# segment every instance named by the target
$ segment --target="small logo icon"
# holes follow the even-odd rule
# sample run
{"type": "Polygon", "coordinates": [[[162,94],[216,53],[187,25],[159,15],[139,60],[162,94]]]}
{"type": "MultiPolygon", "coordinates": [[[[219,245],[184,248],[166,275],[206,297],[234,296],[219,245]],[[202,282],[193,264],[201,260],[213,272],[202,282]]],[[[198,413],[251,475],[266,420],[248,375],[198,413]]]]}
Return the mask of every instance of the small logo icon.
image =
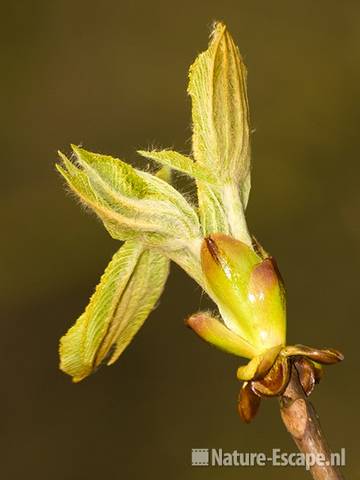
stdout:
{"type": "Polygon", "coordinates": [[[192,466],[208,466],[209,464],[209,449],[192,449],[192,466]]]}

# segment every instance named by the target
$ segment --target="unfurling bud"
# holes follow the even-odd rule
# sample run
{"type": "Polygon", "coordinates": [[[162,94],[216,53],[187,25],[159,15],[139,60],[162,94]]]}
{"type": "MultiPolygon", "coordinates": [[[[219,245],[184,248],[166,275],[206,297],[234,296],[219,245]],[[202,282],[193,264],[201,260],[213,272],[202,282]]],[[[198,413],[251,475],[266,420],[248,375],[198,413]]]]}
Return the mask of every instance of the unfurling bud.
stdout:
{"type": "Polygon", "coordinates": [[[239,397],[238,410],[242,419],[249,423],[258,411],[261,397],[269,397],[282,395],[290,379],[291,365],[296,365],[304,392],[308,395],[312,392],[314,385],[320,381],[322,373],[321,364],[333,364],[344,359],[341,353],[333,349],[317,349],[301,345],[285,346],[286,338],[286,317],[284,287],[274,260],[257,244],[253,249],[244,243],[222,233],[217,233],[204,238],[201,249],[201,265],[207,292],[216,303],[221,314],[222,320],[201,312],[190,317],[186,322],[202,339],[229,353],[250,359],[248,363],[239,367],[237,373],[237,379],[244,381],[239,397]]]}
{"type": "Polygon", "coordinates": [[[102,363],[112,364],[127,346],[157,303],[167,279],[170,260],[174,261],[204,289],[216,304],[220,314],[195,313],[185,323],[204,340],[227,352],[250,360],[237,369],[237,378],[244,382],[239,398],[238,409],[243,420],[250,422],[258,410],[261,398],[282,395],[288,383],[292,369],[296,368],[304,391],[308,396],[322,375],[321,364],[336,363],[344,358],[338,351],[330,349],[320,350],[300,345],[286,346],[286,311],[284,287],[275,262],[252,237],[247,226],[245,213],[251,185],[250,150],[250,127],[246,80],[246,69],[239,51],[225,25],[216,22],[208,49],[200,55],[190,68],[188,92],[191,96],[193,131],[191,157],[171,150],[138,152],[164,167],[156,174],[139,170],[118,159],[90,152],[73,145],[72,161],[60,153],[62,164],[57,167],[71,189],[83,203],[97,214],[112,237],[124,242],[109,264],[88,306],[75,324],[60,341],[60,368],[78,382],[93,372],[102,363]],[[196,207],[169,183],[172,169],[193,178],[196,185],[197,197],[196,207]]]}

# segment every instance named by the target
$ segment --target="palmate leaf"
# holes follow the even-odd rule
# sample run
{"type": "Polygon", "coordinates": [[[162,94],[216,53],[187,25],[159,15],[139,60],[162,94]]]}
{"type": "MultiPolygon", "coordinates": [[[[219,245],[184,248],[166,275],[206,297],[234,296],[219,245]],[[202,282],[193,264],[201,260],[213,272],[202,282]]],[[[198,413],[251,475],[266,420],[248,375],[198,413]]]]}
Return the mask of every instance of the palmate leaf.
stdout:
{"type": "Polygon", "coordinates": [[[90,374],[106,359],[109,365],[114,362],[130,342],[156,304],[163,290],[169,271],[169,260],[158,252],[147,250],[137,241],[126,241],[114,256],[105,271],[85,311],[79,318],[75,324],[60,341],[60,369],[72,376],[74,382],[78,382],[90,374]]]}
{"type": "Polygon", "coordinates": [[[218,231],[228,234],[251,246],[251,240],[245,223],[244,214],[250,187],[249,156],[250,152],[246,89],[246,72],[238,51],[223,24],[217,24],[208,50],[199,56],[191,68],[189,90],[193,105],[193,159],[172,151],[139,152],[164,166],[158,176],[134,168],[118,159],[93,153],[72,145],[74,155],[71,161],[61,154],[63,164],[56,167],[82,202],[98,215],[113,238],[125,241],[108,266],[88,306],[76,323],[60,341],[61,370],[71,375],[76,382],[82,380],[104,362],[113,363],[126,347],[158,300],[167,277],[170,259],[176,262],[206,290],[206,286],[200,262],[200,247],[202,237],[218,231]],[[196,209],[180,193],[167,183],[172,168],[195,178],[197,188],[200,223],[196,209]]]}

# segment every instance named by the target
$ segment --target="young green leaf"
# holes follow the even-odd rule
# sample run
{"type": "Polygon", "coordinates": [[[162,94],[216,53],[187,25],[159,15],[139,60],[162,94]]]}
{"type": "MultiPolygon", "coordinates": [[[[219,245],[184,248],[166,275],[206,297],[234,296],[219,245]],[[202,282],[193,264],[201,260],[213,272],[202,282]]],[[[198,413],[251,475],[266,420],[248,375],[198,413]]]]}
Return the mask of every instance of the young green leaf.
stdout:
{"type": "Polygon", "coordinates": [[[239,52],[225,25],[216,23],[208,50],[200,54],[190,69],[188,91],[192,100],[193,132],[193,152],[196,161],[214,172],[225,182],[239,182],[240,188],[250,174],[249,118],[246,85],[246,69],[239,52]]]}
{"type": "Polygon", "coordinates": [[[141,256],[133,274],[128,283],[117,309],[115,321],[111,325],[99,351],[98,355],[100,359],[106,356],[110,349],[112,350],[108,363],[109,366],[116,361],[133,337],[142,325],[149,313],[155,306],[163,290],[169,271],[169,260],[161,254],[151,250],[145,250],[141,256]]]}
{"type": "Polygon", "coordinates": [[[66,168],[56,166],[76,194],[93,210],[97,213],[112,236],[117,239],[124,240],[135,238],[140,239],[150,246],[159,245],[172,239],[178,239],[195,238],[199,236],[199,225],[198,218],[194,210],[181,194],[165,181],[153,175],[135,169],[121,161],[108,156],[91,153],[77,147],[73,146],[78,166],[70,162],[65,156],[60,154],[66,168]]]}
{"type": "Polygon", "coordinates": [[[219,232],[229,234],[251,246],[251,238],[248,232],[244,215],[250,191],[250,150],[248,105],[246,87],[246,69],[239,52],[225,25],[216,23],[208,50],[199,55],[190,69],[188,91],[192,100],[193,138],[193,154],[197,165],[211,171],[217,177],[217,185],[207,184],[197,179],[200,218],[204,235],[219,232]]]}
{"type": "Polygon", "coordinates": [[[60,369],[73,377],[73,382],[78,382],[94,371],[111,353],[110,364],[114,361],[129,343],[157,302],[161,294],[168,275],[169,267],[169,260],[155,251],[144,250],[142,244],[136,241],[126,241],[113,257],[106,269],[85,311],[74,325],[60,341],[60,369]]]}
{"type": "Polygon", "coordinates": [[[220,232],[227,234],[231,233],[230,227],[226,211],[223,204],[222,197],[223,187],[215,187],[204,182],[197,181],[197,190],[199,206],[199,213],[203,234],[204,238],[205,237],[213,233],[220,232]]]}

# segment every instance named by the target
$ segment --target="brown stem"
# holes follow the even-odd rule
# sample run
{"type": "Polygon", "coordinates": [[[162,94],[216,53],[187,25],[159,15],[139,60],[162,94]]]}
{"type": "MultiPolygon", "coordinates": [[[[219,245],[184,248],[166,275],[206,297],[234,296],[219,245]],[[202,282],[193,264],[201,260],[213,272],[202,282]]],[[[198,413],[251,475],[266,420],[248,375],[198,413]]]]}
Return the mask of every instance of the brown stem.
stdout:
{"type": "Polygon", "coordinates": [[[284,393],[280,398],[280,409],[282,419],[286,427],[296,444],[300,452],[307,454],[315,454],[315,458],[320,458],[320,455],[324,460],[323,465],[314,465],[310,467],[310,472],[315,480],[343,480],[344,478],[339,470],[336,466],[330,464],[331,460],[331,452],[321,428],[317,414],[313,406],[306,396],[300,382],[298,372],[293,364],[290,381],[284,393]]]}

